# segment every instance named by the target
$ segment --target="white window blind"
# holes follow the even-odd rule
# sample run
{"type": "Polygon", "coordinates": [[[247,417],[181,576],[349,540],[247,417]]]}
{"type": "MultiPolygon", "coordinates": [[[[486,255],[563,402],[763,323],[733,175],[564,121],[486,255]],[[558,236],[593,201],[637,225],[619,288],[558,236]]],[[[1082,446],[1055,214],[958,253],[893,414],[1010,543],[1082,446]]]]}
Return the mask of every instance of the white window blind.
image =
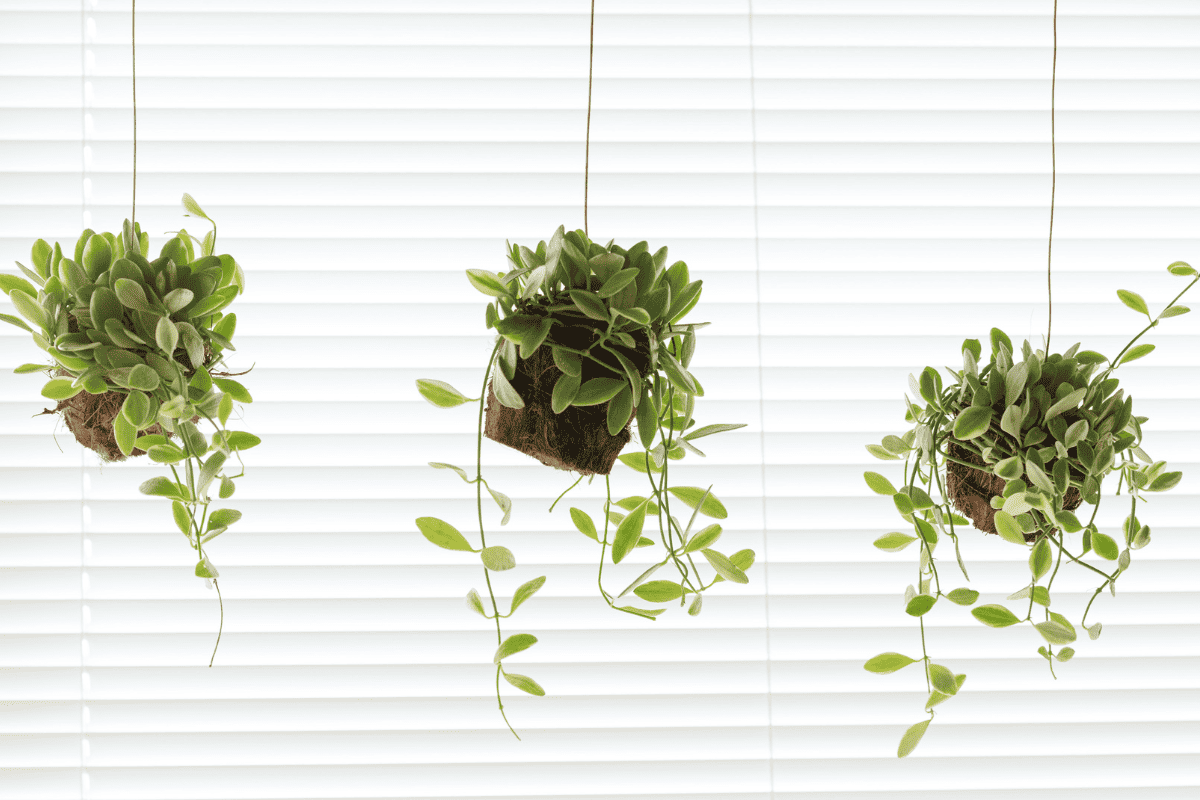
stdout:
{"type": "MultiPolygon", "coordinates": [[[[1051,1],[598,1],[589,222],[596,239],[667,246],[705,281],[696,372],[706,386],[699,422],[748,422],[677,465],[680,483],[713,486],[731,512],[721,545],[758,551],[749,586],[716,590],[696,619],[673,609],[653,623],[609,611],[595,595],[595,545],[571,529],[567,505],[599,515],[601,484],[577,488],[550,516],[544,511],[572,479],[489,441],[482,452],[488,481],[517,504],[507,527],[486,507],[490,542],[510,546],[520,565],[497,582],[500,596],[541,573],[547,585],[505,625],[541,640],[516,660],[548,690],[544,699],[506,690],[505,707],[524,742],[506,732],[491,696],[493,633],[461,600],[481,579],[477,562],[429,545],[412,520],[434,514],[471,530],[473,491],[428,461],[472,463],[475,412],[432,409],[413,390],[416,377],[444,379],[473,396],[491,344],[464,268],[503,268],[503,240],[532,244],[562,224],[580,227],[589,4],[532,0],[164,2],[138,3],[138,218],[158,243],[183,224],[177,197],[190,191],[220,224],[218,246],[247,268],[235,365],[254,366],[244,428],[264,437],[232,502],[246,518],[210,550],[221,571],[227,624],[215,668],[207,669],[218,613],[162,503],[136,494],[157,469],[143,460],[103,467],[44,416],[36,377],[10,374],[38,353],[16,328],[0,330],[0,799],[633,798],[1186,798],[1200,790],[1200,631],[1190,611],[1196,604],[1200,333],[1189,315],[1154,330],[1155,354],[1121,370],[1147,426],[1146,449],[1186,475],[1143,514],[1155,537],[1098,612],[1106,630],[1051,680],[1027,630],[986,630],[960,608],[930,615],[930,652],[970,677],[908,760],[893,757],[900,732],[923,717],[924,685],[917,674],[869,675],[860,665],[877,652],[919,648],[917,628],[900,603],[912,561],[869,546],[900,520],[861,481],[864,468],[894,475],[862,446],[901,430],[907,373],[955,361],[961,340],[1000,326],[1018,341],[1044,334],[1051,1]]],[[[1062,2],[1060,7],[1054,341],[1114,353],[1136,328],[1114,291],[1128,287],[1160,306],[1182,286],[1163,269],[1178,258],[1198,262],[1200,7],[1186,0],[1062,2]]],[[[36,237],[73,242],[84,225],[111,231],[130,213],[129,4],[111,0],[0,2],[0,262],[23,261],[36,237]]],[[[964,537],[964,555],[986,603],[1019,588],[1021,553],[981,534],[964,537]]],[[[619,590],[648,563],[637,551],[608,577],[619,590]]],[[[617,467],[613,496],[643,492],[639,476],[617,467]]],[[[1083,584],[1055,596],[1073,607],[1085,598],[1083,584]]]]}

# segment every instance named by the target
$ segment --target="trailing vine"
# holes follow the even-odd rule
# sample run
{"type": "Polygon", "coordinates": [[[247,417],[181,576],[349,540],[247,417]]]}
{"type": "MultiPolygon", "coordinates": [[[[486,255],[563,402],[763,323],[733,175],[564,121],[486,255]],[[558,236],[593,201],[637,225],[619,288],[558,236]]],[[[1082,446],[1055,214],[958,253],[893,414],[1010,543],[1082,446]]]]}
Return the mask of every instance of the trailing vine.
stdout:
{"type": "Polygon", "coordinates": [[[515,568],[515,557],[505,546],[488,545],[482,511],[482,492],[485,487],[503,512],[502,525],[509,522],[511,499],[489,486],[482,472],[482,441],[485,435],[527,453],[550,465],[580,472],[580,477],[552,503],[551,509],[587,475],[604,474],[606,491],[602,530],[584,509],[570,507],[573,526],[600,546],[597,584],[602,599],[613,609],[654,621],[665,609],[632,606],[621,599],[631,593],[647,603],[681,602],[692,616],[701,612],[703,593],[720,581],[747,583],[755,553],[745,549],[728,556],[713,548],[723,531],[718,523],[693,531],[700,515],[725,520],[728,511],[710,488],[670,485],[670,464],[689,453],[704,455],[693,443],[704,436],[744,427],[740,424],[694,425],[695,400],[704,390],[689,368],[696,348],[696,331],[708,324],[680,321],[699,301],[703,282],[691,281],[684,261],[667,266],[667,248],[651,253],[645,241],[629,249],[592,242],[584,232],[560,229],[534,249],[509,245],[510,272],[466,271],[472,286],[493,299],[485,308],[485,324],[499,333],[486,368],[480,397],[470,399],[446,382],[418,379],[417,389],[431,404],[445,408],[479,402],[475,476],[452,464],[431,461],[433,468],[452,470],[476,489],[480,536],[477,548],[451,523],[430,516],[416,519],[417,527],[428,540],[445,549],[478,553],[483,563],[488,605],[474,588],[467,596],[468,607],[496,624],[496,696],[503,716],[500,677],[528,694],[546,694],[533,678],[508,672],[503,660],[536,644],[531,633],[504,635],[500,623],[544,585],[543,575],[519,586],[506,615],[500,613],[490,574],[515,568]],[[605,563],[620,564],[634,549],[657,544],[644,534],[648,517],[655,521],[663,556],[618,593],[605,587],[605,563]],[[613,500],[608,474],[616,460],[647,477],[648,494],[613,500]],[[618,455],[635,420],[641,451],[618,455]],[[650,580],[656,571],[670,563],[678,580],[650,580]],[[672,512],[672,504],[692,510],[686,526],[672,512]],[[700,563],[706,563],[712,574],[704,579],[700,563]]]}
{"type": "Polygon", "coordinates": [[[963,341],[963,370],[946,370],[953,380],[944,385],[942,375],[931,366],[911,379],[905,419],[914,426],[902,436],[890,435],[866,448],[878,459],[904,460],[903,485],[898,489],[880,473],[866,472],[863,477],[874,492],[889,496],[914,533],[891,532],[875,540],[875,547],[893,553],[918,543],[918,577],[904,592],[905,613],[917,618],[921,636],[921,658],[888,651],[866,661],[865,670],[887,674],[919,662],[929,694],[925,707],[929,717],[908,728],[900,741],[898,756],[911,754],[936,714],[933,708],[957,694],[967,677],[930,659],[923,617],[943,598],[957,605],[973,606],[980,597],[978,590],[943,586],[935,552],[943,537],[950,539],[963,577],[969,580],[958,546],[962,526],[972,524],[1028,551],[1029,579],[1006,599],[1020,602],[1020,616],[999,602],[975,606],[971,613],[980,623],[997,629],[1027,622],[1044,641],[1037,651],[1054,675],[1054,664],[1072,659],[1078,630],[1067,616],[1054,610],[1052,590],[1060,570],[1072,564],[1100,580],[1078,621],[1091,640],[1101,636],[1102,623],[1088,621],[1094,601],[1106,588],[1115,596],[1117,579],[1132,565],[1132,552],[1149,544],[1152,530],[1136,516],[1145,493],[1166,491],[1178,484],[1183,474],[1152,458],[1141,448],[1144,416],[1134,416],[1133,403],[1112,375],[1119,366],[1152,353],[1155,345],[1137,342],[1161,321],[1190,311],[1176,302],[1200,279],[1196,270],[1181,261],[1167,267],[1171,274],[1194,279],[1155,317],[1140,294],[1124,290],[1116,292],[1123,304],[1148,318],[1148,324],[1112,359],[1075,345],[1062,353],[1036,351],[1025,341],[1019,362],[1007,334],[992,328],[990,359],[982,365],[979,340],[963,341]],[[1125,490],[1131,505],[1118,538],[1101,531],[1095,522],[1106,477],[1118,473],[1117,495],[1125,490]],[[1093,507],[1086,524],[1073,512],[1084,502],[1093,507]],[[1099,566],[1083,559],[1090,552],[1109,564],[1099,566]],[[1068,534],[1082,533],[1078,544],[1069,543],[1068,534]]]}

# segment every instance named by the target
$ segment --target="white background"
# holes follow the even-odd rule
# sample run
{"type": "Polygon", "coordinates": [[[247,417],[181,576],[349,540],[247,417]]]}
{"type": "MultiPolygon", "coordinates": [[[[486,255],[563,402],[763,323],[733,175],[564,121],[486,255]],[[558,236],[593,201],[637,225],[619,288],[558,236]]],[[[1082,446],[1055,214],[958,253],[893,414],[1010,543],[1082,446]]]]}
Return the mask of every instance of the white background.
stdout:
{"type": "MultiPolygon", "coordinates": [[[[607,610],[595,593],[596,547],[573,530],[564,506],[544,512],[571,479],[488,441],[483,450],[488,479],[517,503],[509,526],[487,508],[492,540],[514,550],[520,567],[498,580],[500,594],[541,573],[547,585],[508,625],[542,641],[515,659],[549,694],[505,700],[523,743],[504,730],[489,694],[494,633],[461,600],[482,578],[471,556],[434,549],[415,531],[415,516],[441,515],[469,531],[475,503],[468,486],[425,462],[472,463],[474,411],[433,409],[414,392],[416,377],[446,379],[473,396],[490,344],[465,268],[504,269],[503,240],[532,244],[561,224],[580,228],[588,31],[586,2],[447,0],[142,0],[138,13],[139,219],[155,238],[184,224],[177,198],[190,191],[220,224],[219,247],[246,267],[235,365],[254,366],[243,428],[263,436],[233,503],[246,519],[212,546],[226,598],[226,631],[215,669],[206,669],[217,613],[163,502],[139,497],[136,484],[158,472],[143,460],[104,468],[40,411],[39,377],[10,374],[39,353],[15,327],[0,332],[0,798],[711,798],[1165,799],[1200,793],[1199,523],[1200,327],[1187,315],[1154,331],[1155,354],[1120,371],[1148,424],[1146,450],[1185,472],[1183,483],[1139,513],[1155,539],[1093,612],[1106,628],[1051,680],[1030,629],[987,630],[960,608],[938,608],[928,617],[931,654],[970,678],[908,760],[893,757],[902,730],[923,718],[924,682],[914,668],[888,677],[866,674],[861,662],[885,649],[920,654],[917,628],[901,607],[915,556],[877,552],[870,541],[904,522],[860,478],[864,468],[899,476],[862,446],[901,431],[906,374],[958,361],[959,343],[997,326],[1037,344],[1046,324],[1051,0],[754,0],[598,0],[589,227],[596,239],[668,245],[705,283],[696,371],[706,387],[699,422],[747,422],[678,465],[680,482],[713,487],[731,511],[721,548],[758,551],[749,587],[718,587],[697,619],[674,608],[653,624],[607,610]]],[[[1200,4],[1194,0],[1064,0],[1060,5],[1054,343],[1115,353],[1140,325],[1114,294],[1131,288],[1159,308],[1184,285],[1164,269],[1173,260],[1200,262],[1200,4]]],[[[0,0],[0,264],[24,259],[38,236],[72,245],[82,227],[115,231],[130,211],[129,6],[112,0],[0,0]]],[[[1025,582],[1024,553],[977,534],[963,543],[982,602],[998,602],[1025,582]]],[[[1089,587],[1081,580],[1055,594],[1077,620],[1089,587]]],[[[648,557],[636,552],[610,578],[618,591],[648,557]]],[[[598,483],[569,500],[599,516],[598,483]]],[[[1125,507],[1109,500],[1099,519],[1111,533],[1125,507]]],[[[638,478],[619,467],[613,483],[638,492],[638,478]]]]}

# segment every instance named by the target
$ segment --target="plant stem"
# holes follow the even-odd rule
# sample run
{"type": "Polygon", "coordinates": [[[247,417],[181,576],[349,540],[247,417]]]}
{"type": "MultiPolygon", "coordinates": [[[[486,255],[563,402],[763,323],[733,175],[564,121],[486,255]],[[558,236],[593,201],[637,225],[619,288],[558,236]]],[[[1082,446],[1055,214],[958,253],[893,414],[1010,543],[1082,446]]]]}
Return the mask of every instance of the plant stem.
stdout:
{"type": "MultiPolygon", "coordinates": [[[[493,365],[504,340],[500,339],[495,345],[486,367],[479,402],[477,430],[476,481],[477,511],[481,541],[481,548],[486,549],[486,536],[482,508],[482,445],[484,412],[488,391],[488,383],[493,365]]],[[[484,572],[495,621],[498,647],[502,642],[502,634],[498,606],[490,577],[490,572],[485,565],[484,572]]],[[[510,731],[520,741],[520,737],[512,726],[505,713],[499,684],[501,667],[497,664],[496,675],[496,696],[500,713],[510,731]]]]}
{"type": "Polygon", "coordinates": [[[580,477],[557,497],[550,507],[547,513],[552,513],[555,507],[559,501],[582,481],[584,476],[580,473],[580,477]]]}

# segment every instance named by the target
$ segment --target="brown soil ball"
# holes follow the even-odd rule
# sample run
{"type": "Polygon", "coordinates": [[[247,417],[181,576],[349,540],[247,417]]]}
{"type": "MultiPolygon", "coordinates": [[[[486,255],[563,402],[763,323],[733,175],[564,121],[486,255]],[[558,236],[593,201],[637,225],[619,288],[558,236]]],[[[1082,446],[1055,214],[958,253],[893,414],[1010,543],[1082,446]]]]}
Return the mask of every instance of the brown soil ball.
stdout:
{"type": "MultiPolygon", "coordinates": [[[[527,359],[518,359],[516,374],[511,383],[526,404],[522,409],[508,408],[499,402],[489,383],[486,410],[485,436],[533,457],[546,465],[583,474],[609,474],[619,453],[631,439],[629,422],[616,436],[609,435],[607,425],[607,403],[594,406],[570,406],[558,415],[553,412],[551,402],[553,388],[561,373],[554,363],[550,346],[542,345],[527,359]]],[[[599,376],[602,368],[585,361],[582,381],[599,376]]],[[[644,352],[639,352],[638,367],[648,366],[649,360],[644,352]]],[[[639,341],[638,351],[643,351],[643,341],[639,341]]]]}
{"type": "MultiPolygon", "coordinates": [[[[1006,481],[999,477],[950,460],[947,464],[947,490],[954,505],[962,514],[971,519],[976,529],[989,534],[997,534],[995,523],[995,511],[990,504],[991,497],[1003,495],[1006,481]]],[[[948,454],[955,459],[983,466],[981,457],[953,441],[949,441],[948,454]]],[[[1064,508],[1072,511],[1080,506],[1082,500],[1079,491],[1071,486],[1064,497],[1064,508]]],[[[1027,542],[1034,542],[1040,533],[1036,532],[1023,534],[1027,542]]]]}
{"type": "MultiPolygon", "coordinates": [[[[125,399],[125,395],[112,391],[94,396],[86,391],[59,402],[53,413],[61,413],[68,428],[82,446],[95,452],[106,462],[120,462],[126,459],[117,444],[113,428],[113,421],[120,411],[125,399]]],[[[161,427],[156,423],[140,434],[163,434],[161,427]]],[[[135,456],[144,455],[146,451],[135,448],[130,455],[135,456]]]]}

